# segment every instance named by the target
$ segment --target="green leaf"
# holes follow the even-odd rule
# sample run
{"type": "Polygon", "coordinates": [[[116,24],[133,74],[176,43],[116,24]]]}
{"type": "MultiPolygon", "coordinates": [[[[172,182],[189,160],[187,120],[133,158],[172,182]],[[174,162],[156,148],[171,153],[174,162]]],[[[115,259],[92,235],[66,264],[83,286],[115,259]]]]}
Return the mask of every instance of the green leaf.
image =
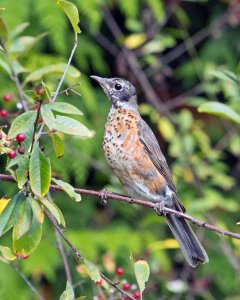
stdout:
{"type": "Polygon", "coordinates": [[[66,192],[69,196],[71,198],[77,202],[81,201],[81,196],[75,192],[73,187],[69,184],[60,180],[58,180],[54,178],[52,178],[52,181],[56,183],[57,185],[61,187],[62,190],[66,192]]]}
{"type": "Polygon", "coordinates": [[[76,107],[68,103],[64,102],[54,102],[56,103],[47,104],[48,107],[53,110],[56,111],[66,114],[72,114],[79,115],[83,115],[83,113],[76,107]]]}
{"type": "Polygon", "coordinates": [[[34,104],[37,102],[35,102],[38,98],[39,100],[38,96],[34,90],[25,90],[23,93],[26,100],[30,103],[34,104]]]}
{"type": "Polygon", "coordinates": [[[29,50],[40,40],[44,37],[46,36],[46,32],[35,37],[29,36],[20,36],[13,40],[8,42],[8,49],[9,53],[13,53],[19,55],[20,55],[29,50]]]}
{"type": "Polygon", "coordinates": [[[39,146],[35,144],[30,160],[30,166],[29,170],[30,182],[31,188],[34,193],[39,196],[43,196],[48,192],[50,184],[51,178],[51,166],[49,158],[46,158],[39,148],[39,146]]]}
{"type": "Polygon", "coordinates": [[[25,184],[26,183],[28,179],[29,165],[29,159],[28,157],[24,157],[18,161],[18,167],[15,172],[16,173],[16,177],[19,189],[22,189],[25,184]]]}
{"type": "Polygon", "coordinates": [[[140,260],[134,263],[134,271],[137,282],[141,293],[142,294],[145,288],[145,283],[148,281],[150,273],[150,269],[148,263],[144,260],[140,260]]]}
{"type": "Polygon", "coordinates": [[[67,280],[66,288],[65,290],[60,297],[59,300],[74,300],[74,292],[72,288],[72,287],[68,281],[67,280]]]}
{"type": "Polygon", "coordinates": [[[39,223],[43,224],[44,218],[44,213],[42,208],[37,200],[33,198],[28,197],[27,199],[29,202],[31,206],[33,215],[37,220],[39,223]]]}
{"type": "Polygon", "coordinates": [[[53,147],[57,158],[59,159],[64,156],[64,144],[60,136],[56,133],[52,133],[51,136],[53,144],[53,147]]]}
{"type": "Polygon", "coordinates": [[[93,135],[85,126],[76,120],[69,117],[57,115],[56,118],[56,122],[54,128],[55,129],[63,132],[67,134],[76,135],[83,137],[92,137],[93,135]]]}
{"type": "Polygon", "coordinates": [[[239,82],[240,82],[238,77],[233,73],[227,70],[219,71],[214,70],[214,71],[209,72],[209,74],[210,74],[221,80],[227,81],[231,83],[235,83],[239,84],[239,82]]]}
{"type": "Polygon", "coordinates": [[[16,258],[16,257],[12,252],[12,251],[9,247],[1,246],[0,247],[0,252],[1,254],[6,260],[11,261],[15,260],[16,258]]]}
{"type": "Polygon", "coordinates": [[[9,65],[6,61],[1,58],[0,59],[0,69],[2,69],[4,71],[9,75],[11,75],[11,70],[9,65]]]}
{"type": "Polygon", "coordinates": [[[63,223],[62,217],[60,212],[59,214],[59,210],[61,212],[59,208],[53,203],[46,198],[42,197],[39,198],[42,203],[51,213],[59,224],[63,224],[61,225],[65,226],[65,220],[63,223]]]}
{"type": "Polygon", "coordinates": [[[24,31],[29,25],[29,23],[27,22],[23,22],[25,23],[20,24],[17,26],[9,33],[8,38],[9,40],[13,39],[24,31]]]}
{"type": "Polygon", "coordinates": [[[4,52],[5,51],[1,44],[0,45],[0,50],[4,52]]]}
{"type": "Polygon", "coordinates": [[[101,280],[101,278],[98,268],[91,262],[84,258],[83,260],[86,267],[89,273],[90,278],[95,282],[97,282],[101,280]]]}
{"type": "Polygon", "coordinates": [[[30,130],[29,129],[29,128],[33,128],[36,117],[36,112],[34,111],[30,111],[23,113],[16,118],[12,123],[12,124],[8,133],[8,136],[10,139],[15,138],[18,133],[25,133],[30,130]]]}
{"type": "Polygon", "coordinates": [[[21,202],[18,213],[18,215],[16,223],[14,227],[14,234],[17,240],[20,238],[29,230],[32,218],[32,210],[29,201],[28,202],[26,198],[25,200],[21,202]]]}
{"type": "MultiPolygon", "coordinates": [[[[45,76],[49,74],[54,74],[61,75],[64,73],[66,66],[66,64],[62,63],[58,63],[60,64],[49,65],[40,69],[37,70],[29,74],[25,79],[23,85],[24,85],[29,82],[33,81],[37,81],[42,79],[45,76]]],[[[68,72],[67,74],[73,78],[77,78],[80,77],[81,73],[74,67],[73,66],[69,66],[68,72]]]]}
{"type": "Polygon", "coordinates": [[[43,213],[39,205],[35,199],[28,197],[29,198],[25,200],[30,203],[32,210],[32,218],[29,230],[20,238],[18,239],[17,240],[16,231],[14,227],[13,234],[13,249],[16,256],[20,258],[24,258],[31,254],[36,248],[40,242],[42,234],[43,213]]]}
{"type": "Polygon", "coordinates": [[[13,61],[12,64],[12,68],[14,71],[14,73],[18,75],[19,74],[29,72],[29,70],[25,68],[17,61],[13,61]]]}
{"type": "Polygon", "coordinates": [[[69,19],[71,23],[75,33],[75,39],[77,42],[78,35],[81,31],[79,27],[79,21],[80,23],[79,15],[78,11],[75,5],[70,2],[62,0],[59,0],[57,3],[60,7],[65,13],[69,19]]]}
{"type": "Polygon", "coordinates": [[[240,124],[240,115],[238,114],[232,109],[228,106],[224,104],[217,102],[208,102],[199,106],[198,111],[202,113],[207,113],[212,114],[223,117],[230,120],[235,123],[240,124]]]}
{"type": "Polygon", "coordinates": [[[20,203],[26,198],[25,194],[21,193],[18,193],[9,201],[7,205],[4,209],[0,215],[0,236],[1,236],[6,232],[12,228],[15,224],[17,220],[19,207],[20,203]]]}
{"type": "Polygon", "coordinates": [[[3,42],[4,43],[7,39],[8,34],[8,30],[6,25],[2,18],[0,18],[0,38],[3,42]]]}
{"type": "Polygon", "coordinates": [[[51,110],[48,106],[47,103],[46,105],[42,105],[41,108],[41,114],[43,119],[45,123],[49,128],[51,131],[54,127],[55,123],[55,119],[54,115],[51,110]]]}
{"type": "Polygon", "coordinates": [[[50,89],[47,84],[44,84],[46,83],[42,81],[41,83],[44,90],[45,91],[43,91],[46,96],[46,97],[50,102],[51,98],[51,93],[50,89]]]}

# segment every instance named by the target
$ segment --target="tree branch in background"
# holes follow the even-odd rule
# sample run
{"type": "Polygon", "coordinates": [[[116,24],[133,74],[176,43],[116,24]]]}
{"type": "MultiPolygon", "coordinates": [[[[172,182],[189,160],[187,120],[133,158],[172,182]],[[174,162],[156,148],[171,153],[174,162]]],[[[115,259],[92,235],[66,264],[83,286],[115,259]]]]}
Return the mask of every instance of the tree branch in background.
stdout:
{"type": "MultiPolygon", "coordinates": [[[[64,232],[58,224],[54,218],[51,213],[46,210],[44,210],[45,215],[46,215],[54,227],[55,229],[68,245],[74,253],[77,259],[83,259],[83,257],[79,251],[77,249],[70,241],[65,235],[64,232]]],[[[127,299],[135,300],[134,299],[130,294],[129,294],[123,290],[117,285],[119,284],[112,281],[101,272],[99,272],[101,277],[114,288],[123,296],[123,295],[127,297],[127,299]]]]}
{"type": "Polygon", "coordinates": [[[18,268],[14,263],[10,262],[7,263],[13,268],[11,269],[14,269],[15,270],[29,287],[35,295],[38,300],[45,300],[40,294],[30,281],[18,268]]]}
{"type": "MultiPolygon", "coordinates": [[[[141,199],[131,198],[122,195],[116,194],[110,191],[98,191],[83,189],[75,188],[75,192],[82,195],[87,195],[97,197],[101,199],[108,200],[113,200],[123,202],[130,204],[134,204],[155,210],[155,204],[151,202],[142,200],[141,199]]],[[[191,222],[196,225],[218,233],[224,236],[228,236],[233,238],[240,239],[240,233],[236,233],[224,230],[220,228],[215,226],[196,219],[190,215],[168,208],[164,206],[163,214],[172,214],[185,219],[191,222]]],[[[8,175],[0,174],[0,181],[15,182],[14,178],[8,175]]],[[[62,191],[61,186],[50,184],[50,190],[62,191]]],[[[79,258],[81,258],[81,254],[80,256],[79,258]]]]}
{"type": "MultiPolygon", "coordinates": [[[[71,273],[69,265],[67,258],[67,256],[62,242],[61,237],[56,228],[54,227],[55,234],[56,238],[57,247],[62,258],[64,268],[66,276],[66,278],[70,285],[73,287],[73,285],[71,273]]],[[[54,201],[50,192],[49,190],[48,195],[48,197],[51,202],[55,202],[54,201]]]]}
{"type": "MultiPolygon", "coordinates": [[[[169,114],[167,109],[164,104],[161,100],[159,96],[156,94],[149,81],[146,75],[142,69],[134,53],[122,45],[121,48],[122,52],[132,71],[139,83],[145,95],[147,100],[155,107],[157,111],[163,113],[167,115],[169,114]]],[[[108,9],[104,8],[103,12],[104,12],[105,21],[108,26],[109,29],[116,40],[117,41],[119,41],[122,37],[123,39],[123,33],[108,9]]]]}

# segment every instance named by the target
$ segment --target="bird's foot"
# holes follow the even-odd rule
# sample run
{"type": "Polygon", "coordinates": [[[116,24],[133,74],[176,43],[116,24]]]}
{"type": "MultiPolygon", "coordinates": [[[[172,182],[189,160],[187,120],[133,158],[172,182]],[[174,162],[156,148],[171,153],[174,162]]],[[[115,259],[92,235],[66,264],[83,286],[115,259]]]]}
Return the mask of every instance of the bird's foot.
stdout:
{"type": "Polygon", "coordinates": [[[102,189],[99,193],[99,197],[101,201],[101,204],[105,206],[108,202],[109,193],[106,189],[102,189]]]}
{"type": "Polygon", "coordinates": [[[165,202],[163,201],[159,202],[157,202],[154,207],[154,211],[160,216],[166,216],[166,214],[164,210],[165,204],[165,202]]]}

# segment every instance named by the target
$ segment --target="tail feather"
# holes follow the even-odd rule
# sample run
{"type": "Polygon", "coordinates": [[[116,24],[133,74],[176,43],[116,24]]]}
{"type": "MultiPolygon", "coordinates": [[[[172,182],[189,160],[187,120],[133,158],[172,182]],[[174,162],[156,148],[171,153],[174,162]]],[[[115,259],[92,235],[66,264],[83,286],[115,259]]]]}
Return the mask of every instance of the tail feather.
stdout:
{"type": "Polygon", "coordinates": [[[168,214],[166,217],[167,222],[172,232],[179,243],[180,246],[184,256],[189,264],[190,266],[195,267],[200,263],[206,263],[209,261],[208,256],[205,250],[198,239],[189,225],[185,219],[177,217],[177,216],[168,214]]]}

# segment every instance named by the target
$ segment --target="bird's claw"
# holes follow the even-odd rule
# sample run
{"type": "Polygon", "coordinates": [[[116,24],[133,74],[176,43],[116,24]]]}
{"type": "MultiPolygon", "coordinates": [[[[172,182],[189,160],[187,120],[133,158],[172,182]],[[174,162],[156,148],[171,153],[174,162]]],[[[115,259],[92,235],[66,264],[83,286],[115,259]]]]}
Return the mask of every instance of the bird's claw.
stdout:
{"type": "Polygon", "coordinates": [[[108,191],[106,189],[102,189],[104,190],[101,190],[99,194],[99,199],[100,197],[101,203],[102,205],[106,205],[108,202],[108,191]]]}
{"type": "Polygon", "coordinates": [[[161,202],[156,203],[154,207],[154,211],[160,216],[166,216],[166,214],[164,210],[165,204],[163,201],[161,202]]]}

